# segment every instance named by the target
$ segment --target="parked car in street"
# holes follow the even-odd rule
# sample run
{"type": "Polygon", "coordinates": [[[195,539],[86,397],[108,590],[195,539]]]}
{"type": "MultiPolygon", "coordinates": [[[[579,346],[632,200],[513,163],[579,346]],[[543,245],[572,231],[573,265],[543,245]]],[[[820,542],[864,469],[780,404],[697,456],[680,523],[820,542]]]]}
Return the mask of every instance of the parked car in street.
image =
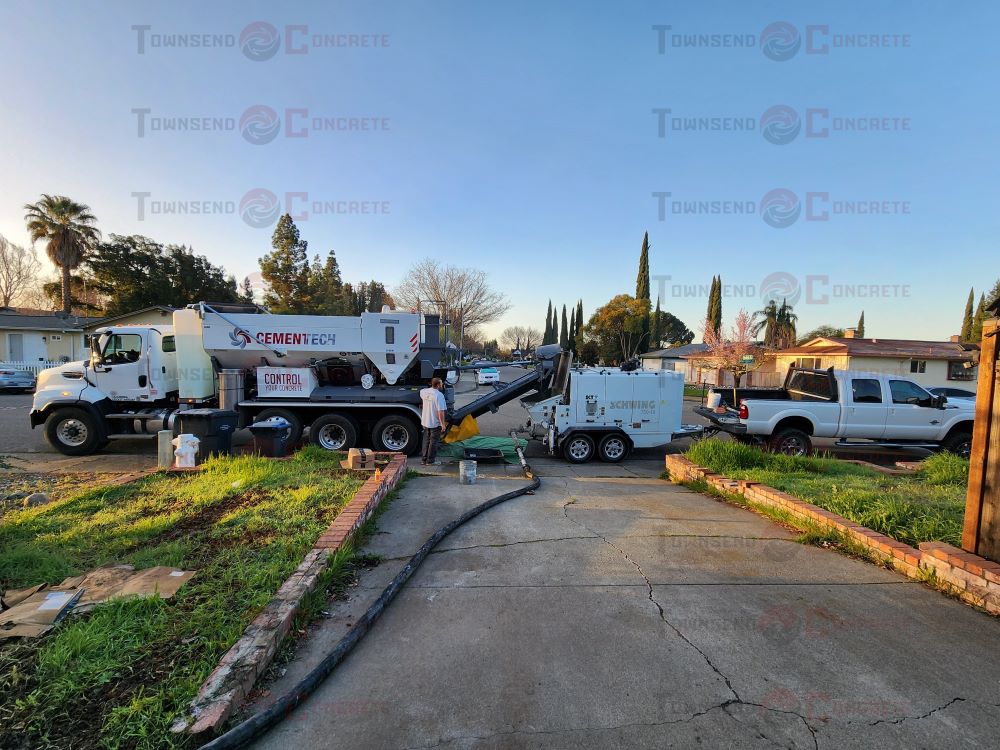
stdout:
{"type": "Polygon", "coordinates": [[[939,396],[944,396],[950,401],[957,399],[975,400],[976,396],[976,392],[971,390],[951,387],[932,387],[927,389],[931,394],[939,396]]]}
{"type": "Polygon", "coordinates": [[[477,385],[486,385],[500,382],[499,370],[494,367],[485,367],[477,371],[477,385]]]}
{"type": "Polygon", "coordinates": [[[706,407],[694,410],[711,422],[711,429],[728,432],[738,440],[765,443],[772,451],[795,455],[811,454],[813,438],[835,438],[838,446],[916,447],[947,450],[967,457],[971,449],[974,403],[966,398],[949,402],[944,396],[932,394],[919,385],[902,377],[856,371],[803,369],[791,368],[786,376],[784,388],[741,397],[737,392],[739,410],[718,414],[706,407]]]}
{"type": "Polygon", "coordinates": [[[0,368],[0,391],[13,391],[30,392],[34,390],[36,382],[35,375],[30,371],[11,368],[0,368]]]}

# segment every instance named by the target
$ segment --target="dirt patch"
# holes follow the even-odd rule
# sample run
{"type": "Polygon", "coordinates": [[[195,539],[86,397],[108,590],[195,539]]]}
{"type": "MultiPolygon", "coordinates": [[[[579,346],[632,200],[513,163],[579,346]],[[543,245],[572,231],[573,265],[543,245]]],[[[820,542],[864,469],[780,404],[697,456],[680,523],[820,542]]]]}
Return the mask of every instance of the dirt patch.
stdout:
{"type": "Polygon", "coordinates": [[[184,518],[162,534],[152,540],[145,541],[142,546],[150,546],[174,540],[207,530],[216,524],[223,517],[234,511],[255,506],[273,498],[270,493],[259,490],[251,490],[231,497],[205,507],[195,514],[184,518]]]}
{"type": "Polygon", "coordinates": [[[34,493],[39,492],[47,494],[50,501],[58,501],[83,490],[105,484],[110,479],[120,476],[119,474],[98,474],[86,472],[71,474],[34,473],[11,471],[0,471],[0,518],[6,513],[23,508],[23,499],[34,493]]]}

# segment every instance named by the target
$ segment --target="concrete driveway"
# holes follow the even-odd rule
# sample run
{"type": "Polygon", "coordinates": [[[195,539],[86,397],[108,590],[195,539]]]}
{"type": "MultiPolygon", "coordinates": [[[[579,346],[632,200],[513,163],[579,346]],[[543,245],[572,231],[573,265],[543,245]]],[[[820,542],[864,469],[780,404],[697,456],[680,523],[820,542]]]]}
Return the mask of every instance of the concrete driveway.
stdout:
{"type": "MultiPolygon", "coordinates": [[[[257,748],[480,748],[735,747],[836,748],[995,747],[1000,731],[1000,623],[904,577],[825,549],[796,544],[791,533],[759,516],[652,478],[617,478],[609,465],[573,466],[535,461],[544,482],[540,491],[488,511],[443,541],[358,648],[305,704],[257,744],[257,748]]],[[[285,690],[325,654],[431,532],[464,509],[514,486],[515,480],[487,480],[473,487],[459,486],[453,476],[412,479],[382,519],[367,551],[385,556],[305,639],[296,658],[258,707],[285,690]]]]}

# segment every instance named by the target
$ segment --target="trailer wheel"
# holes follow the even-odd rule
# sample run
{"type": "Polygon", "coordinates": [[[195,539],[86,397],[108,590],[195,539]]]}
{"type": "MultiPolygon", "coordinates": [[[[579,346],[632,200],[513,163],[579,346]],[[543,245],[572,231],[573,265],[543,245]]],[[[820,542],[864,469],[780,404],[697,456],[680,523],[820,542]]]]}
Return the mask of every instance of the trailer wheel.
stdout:
{"type": "Polygon", "coordinates": [[[91,413],[83,409],[69,407],[58,409],[45,420],[44,433],[48,443],[63,455],[78,456],[91,454],[101,447],[102,440],[96,420],[91,413]]]}
{"type": "Polygon", "coordinates": [[[267,408],[258,413],[255,418],[255,421],[262,421],[269,418],[276,417],[282,418],[289,422],[290,428],[286,443],[290,448],[298,444],[302,437],[303,431],[303,427],[301,419],[293,412],[289,410],[281,408],[267,408]]]}
{"type": "Polygon", "coordinates": [[[795,456],[807,456],[812,454],[812,445],[809,436],[803,431],[792,428],[785,428],[771,436],[768,446],[772,452],[795,456]]]}
{"type": "Polygon", "coordinates": [[[409,455],[416,455],[420,448],[419,432],[411,419],[401,416],[391,415],[381,418],[373,427],[371,436],[374,449],[382,451],[399,452],[409,455]]]}
{"type": "Polygon", "coordinates": [[[629,449],[629,445],[627,440],[623,435],[616,433],[610,433],[602,438],[598,445],[597,453],[601,461],[612,463],[616,463],[621,461],[628,455],[629,449]]]}
{"type": "Polygon", "coordinates": [[[310,426],[309,436],[312,443],[326,450],[333,451],[346,451],[357,445],[357,428],[353,421],[344,416],[333,414],[327,414],[316,419],[310,426]]]}
{"type": "Polygon", "coordinates": [[[593,439],[588,435],[584,433],[572,435],[563,443],[563,454],[565,459],[571,463],[585,463],[593,458],[595,451],[595,445],[593,439]]]}

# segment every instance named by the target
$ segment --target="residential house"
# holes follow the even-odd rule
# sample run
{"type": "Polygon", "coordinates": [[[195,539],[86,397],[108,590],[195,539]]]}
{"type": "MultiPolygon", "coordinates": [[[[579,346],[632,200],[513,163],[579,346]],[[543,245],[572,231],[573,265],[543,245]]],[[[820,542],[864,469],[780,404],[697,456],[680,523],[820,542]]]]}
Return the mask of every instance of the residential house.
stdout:
{"type": "Polygon", "coordinates": [[[926,387],[957,385],[974,383],[978,377],[975,355],[978,345],[959,342],[957,336],[950,341],[926,341],[876,338],[857,338],[850,335],[843,337],[818,337],[795,347],[774,352],[775,370],[782,374],[792,365],[807,368],[833,368],[902,376],[926,387]]]}
{"type": "Polygon", "coordinates": [[[704,352],[709,348],[704,344],[690,344],[653,351],[640,355],[641,370],[664,370],[684,372],[688,381],[696,382],[695,378],[688,378],[687,374],[692,366],[686,357],[690,355],[697,355],[704,352]]]}
{"type": "Polygon", "coordinates": [[[69,361],[81,358],[86,350],[83,327],[92,318],[48,312],[11,308],[0,308],[0,360],[12,363],[21,363],[31,369],[40,369],[50,362],[69,361]]]}

